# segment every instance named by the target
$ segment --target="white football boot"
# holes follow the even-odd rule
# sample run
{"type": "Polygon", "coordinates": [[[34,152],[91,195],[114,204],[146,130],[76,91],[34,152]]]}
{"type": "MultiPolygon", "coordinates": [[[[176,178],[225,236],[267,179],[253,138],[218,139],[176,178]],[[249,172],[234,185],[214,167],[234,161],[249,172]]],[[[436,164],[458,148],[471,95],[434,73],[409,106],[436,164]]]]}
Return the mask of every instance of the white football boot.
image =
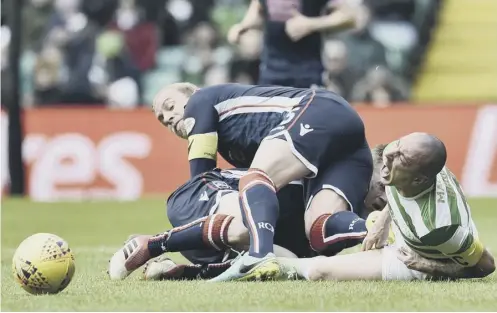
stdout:
{"type": "Polygon", "coordinates": [[[132,238],[120,249],[113,255],[109,262],[108,274],[111,280],[122,280],[129,276],[134,271],[151,259],[150,253],[148,249],[148,241],[153,236],[147,235],[139,235],[132,238]]]}

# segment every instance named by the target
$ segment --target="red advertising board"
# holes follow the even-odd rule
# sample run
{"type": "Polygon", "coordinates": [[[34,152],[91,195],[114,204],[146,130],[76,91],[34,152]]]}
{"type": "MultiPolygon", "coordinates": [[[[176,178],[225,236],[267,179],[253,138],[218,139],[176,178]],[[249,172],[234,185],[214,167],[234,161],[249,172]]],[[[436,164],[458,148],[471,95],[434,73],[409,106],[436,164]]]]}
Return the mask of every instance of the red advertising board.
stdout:
{"type": "MultiPolygon", "coordinates": [[[[63,199],[106,198],[124,200],[132,200],[147,194],[169,193],[188,178],[188,167],[186,153],[186,142],[176,138],[158,123],[149,109],[123,110],[113,110],[105,108],[83,108],[45,108],[25,110],[23,114],[25,133],[23,148],[23,158],[26,165],[28,191],[33,200],[48,201],[63,199]]],[[[448,106],[438,107],[404,106],[381,109],[358,107],[359,112],[365,121],[368,139],[371,146],[391,141],[409,132],[420,131],[433,133],[444,141],[449,153],[448,165],[461,181],[468,195],[497,197],[497,105],[481,106],[448,106]]],[[[7,167],[6,114],[2,112],[2,188],[8,184],[7,167]]],[[[226,162],[220,161],[220,167],[230,167],[226,162]]]]}

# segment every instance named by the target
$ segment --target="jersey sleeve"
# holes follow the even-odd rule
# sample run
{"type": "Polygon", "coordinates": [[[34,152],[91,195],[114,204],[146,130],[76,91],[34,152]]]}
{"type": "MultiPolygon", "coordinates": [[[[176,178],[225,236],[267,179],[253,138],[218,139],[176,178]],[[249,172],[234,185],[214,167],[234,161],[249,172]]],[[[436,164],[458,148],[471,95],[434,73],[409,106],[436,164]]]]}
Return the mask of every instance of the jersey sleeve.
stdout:
{"type": "Polygon", "coordinates": [[[457,225],[453,225],[451,226],[441,227],[434,230],[420,238],[423,244],[436,248],[439,251],[455,262],[466,267],[471,267],[477,264],[481,258],[484,250],[483,244],[479,240],[477,236],[472,232],[470,228],[457,225]]]}
{"type": "Polygon", "coordinates": [[[192,177],[204,172],[211,170],[216,167],[217,161],[218,137],[218,123],[219,119],[213,103],[209,98],[204,96],[200,90],[190,98],[185,111],[184,118],[184,122],[188,137],[188,158],[190,165],[190,173],[192,177]]]}

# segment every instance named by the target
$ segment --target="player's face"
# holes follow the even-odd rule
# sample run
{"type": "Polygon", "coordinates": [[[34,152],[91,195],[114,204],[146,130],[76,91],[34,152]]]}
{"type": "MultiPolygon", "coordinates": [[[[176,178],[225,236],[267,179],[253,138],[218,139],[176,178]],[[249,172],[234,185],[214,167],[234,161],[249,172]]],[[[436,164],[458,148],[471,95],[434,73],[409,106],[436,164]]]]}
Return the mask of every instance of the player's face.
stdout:
{"type": "Polygon", "coordinates": [[[380,172],[381,182],[385,185],[395,186],[401,188],[411,184],[415,176],[414,166],[412,159],[408,158],[409,152],[407,148],[402,145],[402,138],[389,144],[385,149],[383,153],[383,165],[380,172]]]}
{"type": "Polygon", "coordinates": [[[167,96],[161,104],[154,107],[154,112],[158,120],[172,132],[176,135],[182,138],[187,138],[186,130],[184,126],[183,119],[185,108],[188,98],[182,93],[175,90],[171,90],[167,96]]]}

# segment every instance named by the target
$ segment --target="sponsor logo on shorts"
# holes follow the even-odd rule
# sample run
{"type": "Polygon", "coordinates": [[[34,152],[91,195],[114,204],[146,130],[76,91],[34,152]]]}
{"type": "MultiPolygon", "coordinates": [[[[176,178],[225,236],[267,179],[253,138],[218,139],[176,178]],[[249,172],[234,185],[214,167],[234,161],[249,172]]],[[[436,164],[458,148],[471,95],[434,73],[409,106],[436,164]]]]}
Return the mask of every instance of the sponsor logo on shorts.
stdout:
{"type": "Polygon", "coordinates": [[[206,191],[205,191],[200,195],[199,200],[200,201],[208,201],[209,199],[209,197],[206,191]]]}
{"type": "Polygon", "coordinates": [[[213,181],[211,182],[217,189],[222,190],[226,190],[226,189],[230,190],[232,189],[228,184],[223,181],[213,181]]]}
{"type": "Polygon", "coordinates": [[[301,123],[300,126],[300,136],[303,136],[315,130],[308,124],[305,124],[301,123]]]}

